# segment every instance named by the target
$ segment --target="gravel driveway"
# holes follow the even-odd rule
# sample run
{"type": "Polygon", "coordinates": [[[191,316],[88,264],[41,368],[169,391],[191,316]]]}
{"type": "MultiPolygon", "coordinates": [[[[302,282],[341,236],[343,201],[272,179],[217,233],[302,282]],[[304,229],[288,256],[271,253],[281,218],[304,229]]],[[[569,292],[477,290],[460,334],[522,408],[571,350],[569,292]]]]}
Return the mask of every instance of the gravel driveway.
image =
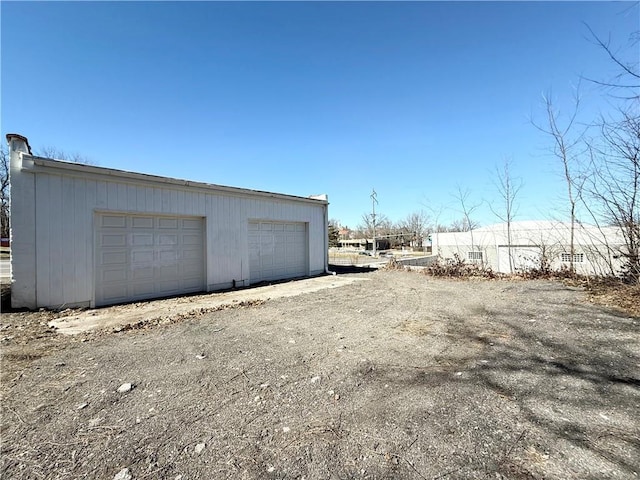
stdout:
{"type": "Polygon", "coordinates": [[[206,479],[217,478],[331,479],[364,478],[439,479],[443,478],[572,479],[637,478],[640,473],[640,320],[589,303],[581,291],[558,282],[530,281],[443,280],[413,272],[380,271],[356,275],[369,279],[336,288],[185,317],[181,322],[113,333],[93,333],[72,337],[51,333],[44,313],[3,314],[2,449],[0,472],[2,478],[206,479]],[[132,383],[131,391],[117,392],[124,383],[132,383]]]}

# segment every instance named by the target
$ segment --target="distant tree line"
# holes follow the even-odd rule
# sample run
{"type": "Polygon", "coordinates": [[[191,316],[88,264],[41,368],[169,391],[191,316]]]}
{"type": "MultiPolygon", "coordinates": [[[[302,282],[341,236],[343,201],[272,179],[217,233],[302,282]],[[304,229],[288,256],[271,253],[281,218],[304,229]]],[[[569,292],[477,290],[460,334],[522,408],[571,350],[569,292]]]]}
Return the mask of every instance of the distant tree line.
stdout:
{"type": "MultiPolygon", "coordinates": [[[[464,217],[453,221],[449,224],[442,224],[435,221],[432,215],[423,210],[418,210],[399,220],[394,221],[384,214],[376,214],[375,229],[375,236],[379,239],[383,238],[388,239],[392,248],[403,246],[413,246],[417,248],[427,247],[429,235],[435,232],[466,231],[479,226],[478,222],[464,217]]],[[[359,223],[353,229],[343,224],[337,219],[331,219],[328,226],[329,244],[332,247],[338,246],[340,240],[355,239],[372,239],[374,235],[374,226],[371,214],[363,213],[359,223]]]]}

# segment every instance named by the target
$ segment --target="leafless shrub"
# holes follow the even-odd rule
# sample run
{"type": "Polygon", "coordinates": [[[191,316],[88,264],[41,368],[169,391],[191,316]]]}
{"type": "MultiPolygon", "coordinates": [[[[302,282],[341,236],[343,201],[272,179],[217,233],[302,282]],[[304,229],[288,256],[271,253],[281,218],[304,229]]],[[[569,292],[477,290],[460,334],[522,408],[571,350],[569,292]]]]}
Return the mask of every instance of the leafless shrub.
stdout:
{"type": "Polygon", "coordinates": [[[408,268],[400,262],[394,257],[393,257],[389,259],[389,261],[382,267],[386,270],[408,270],[408,268]]]}
{"type": "Polygon", "coordinates": [[[517,272],[514,276],[526,279],[561,279],[580,278],[581,276],[571,271],[568,265],[563,265],[560,269],[554,270],[547,266],[537,267],[517,272]]]}
{"type": "Polygon", "coordinates": [[[424,271],[426,274],[438,277],[452,277],[457,278],[476,277],[493,279],[499,277],[491,268],[472,263],[468,263],[457,254],[454,254],[454,259],[444,259],[440,258],[435,262],[427,267],[424,271]]]}

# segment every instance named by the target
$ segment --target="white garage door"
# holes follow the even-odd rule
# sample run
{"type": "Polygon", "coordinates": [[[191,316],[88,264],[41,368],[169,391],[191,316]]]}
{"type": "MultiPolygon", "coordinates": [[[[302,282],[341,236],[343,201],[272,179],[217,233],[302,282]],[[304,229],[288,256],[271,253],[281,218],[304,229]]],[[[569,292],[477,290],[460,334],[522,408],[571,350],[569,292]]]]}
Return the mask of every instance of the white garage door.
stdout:
{"type": "Polygon", "coordinates": [[[97,215],[96,248],[96,306],[201,291],[205,290],[204,223],[203,218],[112,214],[97,215]]]}
{"type": "Polygon", "coordinates": [[[510,273],[509,249],[511,252],[511,263],[513,267],[513,272],[530,270],[534,268],[540,268],[541,254],[541,250],[539,247],[531,246],[512,246],[510,250],[508,246],[501,245],[498,247],[499,259],[499,272],[504,273],[510,273]]]}
{"type": "Polygon", "coordinates": [[[256,283],[262,281],[299,277],[308,275],[308,257],[306,223],[254,222],[249,222],[249,253],[250,283],[256,283]]]}

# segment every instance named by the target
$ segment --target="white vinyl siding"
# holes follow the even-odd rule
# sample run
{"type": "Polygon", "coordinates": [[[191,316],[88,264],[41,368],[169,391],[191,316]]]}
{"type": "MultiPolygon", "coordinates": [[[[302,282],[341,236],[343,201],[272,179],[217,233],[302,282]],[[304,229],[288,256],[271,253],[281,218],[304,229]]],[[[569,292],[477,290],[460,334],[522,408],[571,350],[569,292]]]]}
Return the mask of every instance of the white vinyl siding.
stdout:
{"type": "Polygon", "coordinates": [[[204,230],[202,218],[118,214],[114,213],[103,213],[97,215],[96,246],[96,305],[102,305],[202,291],[205,287],[204,230]]]}
{"type": "Polygon", "coordinates": [[[264,222],[250,222],[248,230],[249,238],[249,263],[250,283],[256,283],[263,281],[299,277],[308,275],[308,257],[306,224],[302,223],[264,222]]]}

